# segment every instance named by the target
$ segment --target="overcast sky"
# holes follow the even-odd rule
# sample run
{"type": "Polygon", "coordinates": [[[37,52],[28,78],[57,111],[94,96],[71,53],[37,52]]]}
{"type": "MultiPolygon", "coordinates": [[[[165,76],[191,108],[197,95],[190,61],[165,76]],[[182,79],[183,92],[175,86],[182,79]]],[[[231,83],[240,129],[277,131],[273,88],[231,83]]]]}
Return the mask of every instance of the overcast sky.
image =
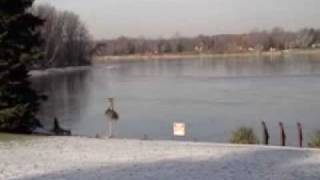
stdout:
{"type": "Polygon", "coordinates": [[[60,9],[66,10],[70,10],[80,15],[82,20],[87,24],[91,33],[96,39],[101,38],[113,38],[123,35],[137,37],[142,36],[151,38],[166,37],[171,37],[177,32],[184,36],[194,36],[200,34],[205,34],[210,35],[224,33],[236,33],[247,32],[256,29],[269,29],[275,26],[279,26],[286,29],[295,30],[305,26],[310,27],[320,27],[320,0],[36,0],[37,3],[48,3],[60,9]]]}

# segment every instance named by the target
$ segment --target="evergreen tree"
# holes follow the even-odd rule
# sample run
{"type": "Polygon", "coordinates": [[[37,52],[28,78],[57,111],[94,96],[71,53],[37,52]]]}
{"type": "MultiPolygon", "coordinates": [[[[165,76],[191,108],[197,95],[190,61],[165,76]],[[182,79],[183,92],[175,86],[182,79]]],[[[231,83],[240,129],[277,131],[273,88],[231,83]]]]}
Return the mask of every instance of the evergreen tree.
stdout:
{"type": "Polygon", "coordinates": [[[29,132],[34,128],[41,125],[35,117],[40,105],[40,101],[44,98],[31,88],[31,84],[29,81],[28,68],[32,63],[32,62],[40,59],[41,57],[40,47],[41,43],[40,35],[38,31],[39,27],[43,24],[43,20],[36,17],[29,11],[33,3],[33,0],[0,0],[0,131],[13,132],[29,132]]]}

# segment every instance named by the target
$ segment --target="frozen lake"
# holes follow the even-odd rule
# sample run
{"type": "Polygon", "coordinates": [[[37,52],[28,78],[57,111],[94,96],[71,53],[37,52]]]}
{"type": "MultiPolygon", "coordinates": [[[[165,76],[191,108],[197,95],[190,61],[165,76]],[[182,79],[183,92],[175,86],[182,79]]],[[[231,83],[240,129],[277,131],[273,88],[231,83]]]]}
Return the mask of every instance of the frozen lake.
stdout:
{"type": "Polygon", "coordinates": [[[33,77],[32,80],[36,89],[44,91],[49,97],[48,101],[43,104],[39,117],[48,127],[52,127],[52,119],[57,116],[64,126],[72,129],[74,134],[93,136],[106,133],[107,125],[104,111],[108,106],[107,97],[115,97],[115,106],[120,115],[120,119],[115,126],[115,133],[117,137],[142,139],[145,135],[152,139],[177,139],[172,136],[172,122],[186,122],[187,130],[187,136],[178,140],[196,140],[201,141],[224,142],[228,141],[232,131],[241,126],[249,126],[255,129],[256,133],[261,136],[261,121],[266,121],[270,132],[272,144],[279,144],[279,133],[278,122],[283,121],[287,134],[287,138],[290,145],[297,145],[296,123],[300,121],[303,126],[305,140],[309,138],[314,130],[320,129],[320,57],[302,56],[287,56],[283,57],[249,57],[221,59],[163,60],[116,62],[101,64],[97,64],[92,67],[75,70],[54,71],[33,77]]]}

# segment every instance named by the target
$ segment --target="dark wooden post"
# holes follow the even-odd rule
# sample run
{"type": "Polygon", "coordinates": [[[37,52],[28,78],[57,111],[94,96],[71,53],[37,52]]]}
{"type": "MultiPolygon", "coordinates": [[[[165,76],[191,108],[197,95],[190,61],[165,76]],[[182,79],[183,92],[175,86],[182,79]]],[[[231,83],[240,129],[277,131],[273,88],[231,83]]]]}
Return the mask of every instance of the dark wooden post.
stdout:
{"type": "Polygon", "coordinates": [[[303,137],[302,126],[300,122],[297,123],[298,137],[298,143],[299,147],[303,147],[303,137]]]}
{"type": "Polygon", "coordinates": [[[262,123],[263,133],[263,143],[264,145],[268,145],[269,143],[269,134],[268,129],[265,122],[263,120],[262,122],[261,125],[262,123]]]}
{"type": "Polygon", "coordinates": [[[281,122],[279,122],[280,132],[280,142],[281,146],[286,146],[286,135],[284,129],[283,123],[281,122]]]}

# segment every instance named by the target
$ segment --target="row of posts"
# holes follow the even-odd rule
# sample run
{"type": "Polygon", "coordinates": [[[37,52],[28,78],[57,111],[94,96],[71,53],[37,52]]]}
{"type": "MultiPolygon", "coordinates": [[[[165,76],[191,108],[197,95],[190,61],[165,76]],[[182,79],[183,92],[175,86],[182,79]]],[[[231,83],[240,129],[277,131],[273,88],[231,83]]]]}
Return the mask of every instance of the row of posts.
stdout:
{"type": "MultiPolygon", "coordinates": [[[[268,129],[265,122],[263,121],[262,120],[263,136],[263,144],[268,145],[269,145],[269,141],[270,137],[269,134],[268,129]]],[[[280,145],[282,146],[286,146],[286,135],[283,124],[282,122],[279,122],[280,134],[280,145]]],[[[297,123],[298,141],[298,145],[299,147],[303,147],[303,136],[302,127],[300,122],[297,123]]]]}

